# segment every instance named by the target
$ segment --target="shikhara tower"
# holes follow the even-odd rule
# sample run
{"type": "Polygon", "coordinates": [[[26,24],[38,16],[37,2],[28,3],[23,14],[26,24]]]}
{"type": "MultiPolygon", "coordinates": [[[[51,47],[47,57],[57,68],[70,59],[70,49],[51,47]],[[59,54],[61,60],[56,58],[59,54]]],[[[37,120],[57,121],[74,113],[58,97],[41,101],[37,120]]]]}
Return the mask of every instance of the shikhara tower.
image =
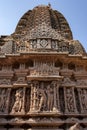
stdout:
{"type": "Polygon", "coordinates": [[[32,10],[30,10],[21,17],[15,31],[12,35],[8,36],[1,36],[0,39],[0,130],[69,130],[87,130],[87,54],[82,46],[78,40],[73,40],[72,32],[66,20],[62,14],[58,11],[54,10],[49,6],[45,6],[41,5],[36,7],[32,10]]]}

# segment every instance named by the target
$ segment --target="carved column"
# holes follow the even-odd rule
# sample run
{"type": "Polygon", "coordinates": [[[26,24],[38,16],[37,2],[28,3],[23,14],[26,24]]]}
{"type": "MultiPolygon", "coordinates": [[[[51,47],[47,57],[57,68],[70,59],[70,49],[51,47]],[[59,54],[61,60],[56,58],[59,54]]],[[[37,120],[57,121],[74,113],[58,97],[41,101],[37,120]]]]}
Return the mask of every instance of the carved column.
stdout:
{"type": "Polygon", "coordinates": [[[83,113],[84,112],[82,104],[82,98],[81,100],[82,96],[82,92],[81,88],[79,88],[77,89],[79,98],[80,103],[81,113],[83,113]]]}
{"type": "Polygon", "coordinates": [[[59,99],[59,85],[57,81],[53,81],[53,84],[52,82],[54,89],[54,100],[53,111],[55,112],[59,112],[60,114],[60,110],[59,99]]]}
{"type": "Polygon", "coordinates": [[[37,101],[38,100],[37,95],[37,89],[39,84],[38,81],[34,81],[36,82],[31,83],[31,96],[30,109],[31,113],[33,110],[33,112],[38,110],[38,106],[37,101]]]}
{"type": "Polygon", "coordinates": [[[60,112],[60,108],[59,97],[59,84],[57,82],[57,91],[56,89],[57,95],[57,100],[58,108],[58,112],[60,112]]]}
{"type": "Polygon", "coordinates": [[[30,111],[34,110],[33,109],[33,85],[32,82],[30,88],[31,86],[31,96],[30,107],[30,111]]]}
{"type": "Polygon", "coordinates": [[[11,88],[8,88],[8,93],[7,106],[7,112],[9,112],[10,102],[11,90],[11,88]]]}
{"type": "Polygon", "coordinates": [[[74,92],[74,87],[72,87],[72,91],[74,102],[75,113],[78,113],[76,105],[75,93],[74,92]]]}

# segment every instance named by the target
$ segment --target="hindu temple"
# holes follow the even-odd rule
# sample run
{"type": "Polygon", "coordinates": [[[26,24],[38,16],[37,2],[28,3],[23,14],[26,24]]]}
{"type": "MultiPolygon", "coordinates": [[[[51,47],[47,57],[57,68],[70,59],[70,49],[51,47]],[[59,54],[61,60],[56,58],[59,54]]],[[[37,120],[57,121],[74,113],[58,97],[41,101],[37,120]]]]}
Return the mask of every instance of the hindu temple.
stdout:
{"type": "Polygon", "coordinates": [[[68,23],[65,17],[59,11],[52,9],[51,4],[47,5],[40,5],[35,7],[31,10],[27,11],[20,19],[18,23],[14,32],[10,35],[4,35],[0,36],[0,130],[87,130],[87,54],[82,44],[78,40],[74,40],[72,32],[68,23]]]}

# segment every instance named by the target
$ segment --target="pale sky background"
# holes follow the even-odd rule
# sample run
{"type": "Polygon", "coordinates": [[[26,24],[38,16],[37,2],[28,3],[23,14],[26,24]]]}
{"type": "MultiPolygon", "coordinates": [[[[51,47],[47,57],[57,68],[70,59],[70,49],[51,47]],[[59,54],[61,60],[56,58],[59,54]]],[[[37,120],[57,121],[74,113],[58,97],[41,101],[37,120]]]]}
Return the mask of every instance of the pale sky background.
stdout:
{"type": "Polygon", "coordinates": [[[52,8],[59,11],[60,12],[64,15],[68,22],[71,28],[73,35],[74,39],[79,40],[82,44],[86,50],[87,52],[87,0],[0,0],[0,35],[9,35],[13,33],[14,32],[18,22],[23,15],[29,10],[33,9],[35,6],[43,4],[44,5],[48,5],[49,1],[50,3],[52,8]]]}

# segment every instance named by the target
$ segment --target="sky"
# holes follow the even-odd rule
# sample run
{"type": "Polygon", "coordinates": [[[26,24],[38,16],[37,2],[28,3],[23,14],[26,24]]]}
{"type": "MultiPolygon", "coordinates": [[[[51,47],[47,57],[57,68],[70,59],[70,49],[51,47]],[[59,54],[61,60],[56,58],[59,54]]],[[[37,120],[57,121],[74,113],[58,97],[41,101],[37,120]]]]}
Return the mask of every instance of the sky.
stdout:
{"type": "Polygon", "coordinates": [[[62,13],[67,20],[70,26],[71,30],[73,34],[73,39],[75,40],[79,40],[87,52],[87,0],[0,0],[0,35],[9,35],[13,33],[14,32],[20,18],[29,10],[33,9],[35,6],[40,5],[48,5],[50,2],[52,9],[57,10],[62,13]]]}

